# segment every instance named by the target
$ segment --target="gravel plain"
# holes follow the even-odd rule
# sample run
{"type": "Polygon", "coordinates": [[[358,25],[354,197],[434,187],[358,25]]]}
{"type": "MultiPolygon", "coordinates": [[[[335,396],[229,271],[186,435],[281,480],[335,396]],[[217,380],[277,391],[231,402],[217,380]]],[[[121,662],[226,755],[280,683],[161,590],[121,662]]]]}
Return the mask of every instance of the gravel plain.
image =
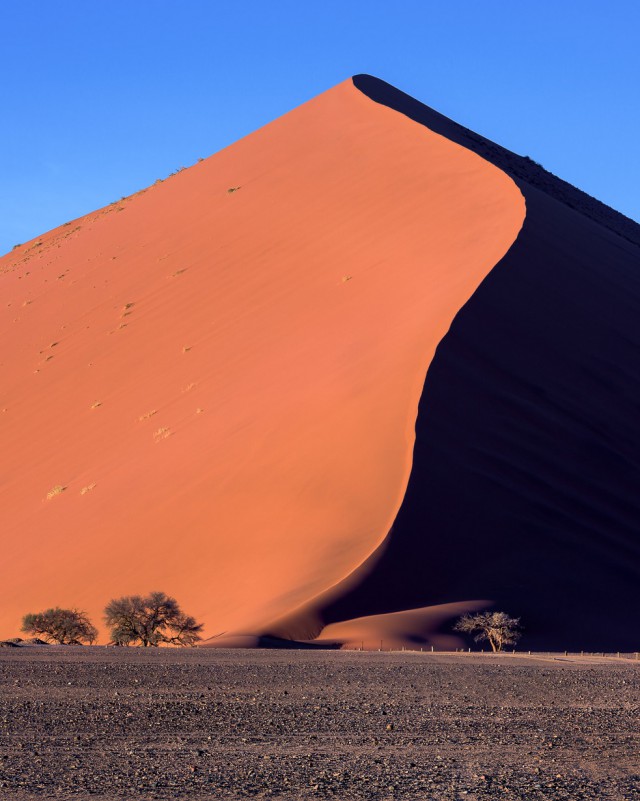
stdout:
{"type": "Polygon", "coordinates": [[[506,799],[610,799],[632,801],[640,798],[640,661],[553,656],[393,653],[330,651],[241,651],[43,646],[0,649],[0,798],[7,801],[30,799],[304,799],[308,798],[457,800],[506,799]]]}

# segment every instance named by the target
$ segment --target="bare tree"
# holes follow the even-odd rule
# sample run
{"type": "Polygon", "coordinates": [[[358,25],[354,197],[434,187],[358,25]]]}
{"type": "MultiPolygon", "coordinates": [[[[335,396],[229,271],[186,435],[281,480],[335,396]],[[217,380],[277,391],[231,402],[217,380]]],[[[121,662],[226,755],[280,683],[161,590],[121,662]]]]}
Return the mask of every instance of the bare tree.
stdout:
{"type": "Polygon", "coordinates": [[[21,630],[26,633],[41,636],[49,642],[55,642],[61,644],[78,644],[87,643],[92,644],[97,638],[98,632],[84,612],[74,609],[63,609],[56,607],[37,613],[30,613],[24,616],[21,630]]]}
{"type": "Polygon", "coordinates": [[[196,622],[194,618],[183,613],[176,600],[161,592],[153,592],[145,597],[134,595],[112,600],[105,609],[105,623],[110,630],[112,641],[118,645],[140,644],[146,647],[167,644],[186,646],[193,645],[201,639],[200,635],[203,625],[196,622]]]}
{"type": "Polygon", "coordinates": [[[467,633],[476,633],[474,638],[476,642],[488,640],[493,651],[498,653],[504,646],[516,644],[521,635],[520,630],[520,619],[511,617],[503,612],[485,612],[472,615],[468,614],[460,618],[454,626],[455,631],[467,633]]]}

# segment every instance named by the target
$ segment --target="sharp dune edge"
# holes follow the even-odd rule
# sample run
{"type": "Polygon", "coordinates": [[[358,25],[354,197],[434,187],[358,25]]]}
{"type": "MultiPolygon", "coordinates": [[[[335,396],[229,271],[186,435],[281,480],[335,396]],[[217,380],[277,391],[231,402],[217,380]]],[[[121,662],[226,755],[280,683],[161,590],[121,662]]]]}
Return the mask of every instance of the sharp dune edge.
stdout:
{"type": "Polygon", "coordinates": [[[631,642],[638,605],[638,380],[631,354],[638,352],[638,227],[528,162],[463,129],[375,78],[359,76],[330,90],[225,150],[141,192],[22,245],[0,260],[4,349],[0,370],[2,543],[5,565],[0,602],[0,633],[16,633],[22,614],[52,605],[81,607],[99,623],[105,602],[118,595],[163,588],[206,625],[207,645],[255,645],[312,639],[327,644],[451,647],[448,623],[464,611],[497,603],[526,618],[531,643],[560,646],[631,642]]]}

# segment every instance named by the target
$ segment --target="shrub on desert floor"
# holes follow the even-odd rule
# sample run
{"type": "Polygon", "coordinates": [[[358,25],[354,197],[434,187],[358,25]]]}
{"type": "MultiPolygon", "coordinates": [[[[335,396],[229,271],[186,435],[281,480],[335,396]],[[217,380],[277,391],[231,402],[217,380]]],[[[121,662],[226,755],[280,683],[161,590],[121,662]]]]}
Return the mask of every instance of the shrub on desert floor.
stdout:
{"type": "Polygon", "coordinates": [[[498,653],[505,646],[515,644],[520,637],[520,619],[511,617],[503,612],[485,612],[472,615],[467,614],[460,618],[454,626],[454,631],[475,634],[475,642],[488,641],[493,651],[498,653]]]}
{"type": "Polygon", "coordinates": [[[98,636],[98,632],[84,612],[74,609],[64,609],[57,607],[48,609],[39,613],[30,613],[24,616],[21,630],[25,633],[43,637],[46,641],[61,644],[80,644],[87,643],[92,644],[98,636]]]}
{"type": "Polygon", "coordinates": [[[105,622],[110,631],[112,641],[117,645],[141,644],[146,647],[164,644],[187,646],[193,645],[201,639],[200,635],[203,625],[196,622],[194,618],[183,613],[176,600],[161,592],[153,592],[144,597],[137,595],[111,600],[105,609],[105,622]]]}

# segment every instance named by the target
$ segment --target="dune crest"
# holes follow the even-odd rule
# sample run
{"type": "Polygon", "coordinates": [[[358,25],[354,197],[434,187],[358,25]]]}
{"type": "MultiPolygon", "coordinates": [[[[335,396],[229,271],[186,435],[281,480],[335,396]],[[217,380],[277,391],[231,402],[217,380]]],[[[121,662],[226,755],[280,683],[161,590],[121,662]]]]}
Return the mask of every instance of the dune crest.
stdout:
{"type": "Polygon", "coordinates": [[[377,78],[360,74],[353,83],[366,96],[485,158],[514,179],[526,200],[527,215],[516,241],[459,311],[430,364],[419,406],[411,475],[393,526],[380,546],[344,580],[269,624],[262,635],[340,643],[349,648],[378,636],[397,647],[415,647],[417,643],[451,646],[451,624],[458,613],[476,608],[471,598],[485,598],[485,605],[522,617],[526,647],[561,650],[635,650],[640,566],[639,520],[640,382],[635,366],[640,345],[637,322],[640,225],[549,173],[529,157],[521,157],[468,130],[377,78]]]}

